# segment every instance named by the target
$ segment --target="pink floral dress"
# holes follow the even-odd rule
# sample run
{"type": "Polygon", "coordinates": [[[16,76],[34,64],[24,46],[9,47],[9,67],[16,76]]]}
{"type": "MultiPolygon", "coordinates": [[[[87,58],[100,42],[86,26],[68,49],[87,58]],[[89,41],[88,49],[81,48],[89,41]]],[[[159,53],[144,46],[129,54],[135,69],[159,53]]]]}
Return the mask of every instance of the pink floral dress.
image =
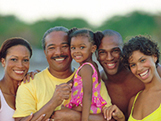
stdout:
{"type": "Polygon", "coordinates": [[[83,90],[83,86],[82,79],[78,74],[79,70],[86,64],[90,65],[93,69],[93,73],[92,77],[93,81],[92,94],[92,99],[90,113],[93,114],[97,114],[102,112],[102,108],[100,108],[108,103],[102,98],[100,94],[101,83],[102,82],[98,83],[98,75],[96,70],[94,66],[90,63],[86,62],[87,63],[82,64],[77,70],[74,77],[74,82],[71,95],[71,99],[69,103],[66,106],[66,107],[71,108],[74,106],[76,106],[81,105],[82,107],[83,90]]]}

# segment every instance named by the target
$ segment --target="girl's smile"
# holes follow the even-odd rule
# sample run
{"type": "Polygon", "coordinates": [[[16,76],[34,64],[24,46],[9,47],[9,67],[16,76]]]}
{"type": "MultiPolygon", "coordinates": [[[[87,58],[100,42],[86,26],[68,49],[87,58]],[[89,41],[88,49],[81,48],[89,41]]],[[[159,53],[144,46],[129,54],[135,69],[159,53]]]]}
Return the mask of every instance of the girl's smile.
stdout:
{"type": "Polygon", "coordinates": [[[88,37],[83,36],[79,35],[81,36],[72,37],[71,41],[71,45],[70,47],[71,51],[71,55],[74,60],[79,63],[82,63],[86,61],[91,61],[92,54],[95,50],[93,48],[94,45],[89,41],[88,37]]]}

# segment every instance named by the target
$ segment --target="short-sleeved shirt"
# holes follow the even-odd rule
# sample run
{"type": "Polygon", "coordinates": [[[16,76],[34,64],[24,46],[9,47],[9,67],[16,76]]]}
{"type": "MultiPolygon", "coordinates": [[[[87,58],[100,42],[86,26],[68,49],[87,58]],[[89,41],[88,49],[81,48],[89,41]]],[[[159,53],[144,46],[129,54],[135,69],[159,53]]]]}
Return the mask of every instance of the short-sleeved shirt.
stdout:
{"type": "MultiPolygon", "coordinates": [[[[65,79],[59,79],[53,76],[48,70],[48,68],[46,68],[46,69],[39,73],[35,75],[34,79],[29,82],[30,83],[24,84],[22,83],[19,87],[17,92],[16,103],[16,110],[13,116],[14,117],[25,117],[31,114],[32,113],[34,113],[41,109],[52,97],[54,93],[56,86],[62,83],[65,83],[72,79],[76,71],[74,71],[74,73],[72,75],[65,79]]],[[[108,94],[104,83],[103,80],[101,84],[101,88],[100,92],[102,97],[107,97],[108,94]]],[[[108,102],[107,104],[108,106],[111,105],[111,99],[109,98],[106,99],[104,98],[108,102]]],[[[54,110],[60,110],[61,106],[59,106],[54,110]]]]}
{"type": "MultiPolygon", "coordinates": [[[[46,69],[39,73],[35,75],[34,79],[33,80],[31,79],[29,83],[24,84],[22,83],[19,87],[17,92],[16,103],[16,110],[13,116],[14,117],[24,117],[36,112],[42,108],[52,97],[54,93],[57,84],[58,85],[59,85],[63,83],[67,83],[68,81],[72,79],[75,73],[75,70],[74,73],[72,75],[65,79],[61,79],[54,77],[49,71],[47,67],[46,69]]],[[[61,107],[62,106],[58,106],[55,110],[59,110],[61,107]]]]}

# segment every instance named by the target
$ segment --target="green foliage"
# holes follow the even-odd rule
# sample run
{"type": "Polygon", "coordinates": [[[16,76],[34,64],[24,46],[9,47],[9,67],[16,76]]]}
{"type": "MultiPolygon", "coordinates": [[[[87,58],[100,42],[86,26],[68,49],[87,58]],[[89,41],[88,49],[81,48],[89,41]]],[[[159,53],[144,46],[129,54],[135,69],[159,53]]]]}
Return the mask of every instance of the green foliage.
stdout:
{"type": "Polygon", "coordinates": [[[141,34],[143,35],[148,34],[155,38],[160,44],[161,36],[160,32],[161,28],[161,16],[159,15],[152,15],[147,13],[135,11],[124,16],[115,16],[103,22],[101,26],[97,27],[97,28],[92,26],[86,21],[80,18],[67,19],[65,18],[60,18],[49,20],[44,20],[38,21],[32,24],[28,24],[23,22],[19,20],[15,17],[11,15],[7,16],[0,16],[0,44],[6,39],[17,36],[22,37],[28,40],[34,47],[41,48],[41,40],[45,31],[52,27],[57,26],[64,26],[70,29],[71,28],[75,27],[80,28],[88,28],[94,30],[100,30],[102,31],[106,29],[111,29],[117,31],[122,35],[123,39],[123,40],[127,41],[127,38],[137,35],[141,34]]]}
{"type": "Polygon", "coordinates": [[[28,36],[29,34],[30,36],[30,31],[28,27],[28,25],[23,22],[19,20],[13,16],[9,15],[11,16],[0,16],[0,44],[5,40],[12,37],[20,37],[27,38],[28,36]]]}
{"type": "Polygon", "coordinates": [[[62,18],[58,18],[54,20],[47,20],[39,21],[32,25],[30,25],[30,30],[31,28],[32,33],[34,36],[33,41],[34,39],[34,43],[32,44],[39,46],[37,47],[41,47],[41,40],[43,36],[43,35],[47,29],[48,30],[50,28],[57,26],[63,26],[70,29],[71,28],[75,27],[80,28],[85,27],[90,28],[89,24],[85,21],[81,19],[68,19],[62,18]]]}
{"type": "Polygon", "coordinates": [[[128,14],[125,16],[116,16],[104,22],[100,28],[101,30],[110,29],[117,31],[122,35],[124,41],[127,38],[125,37],[129,37],[141,34],[141,35],[150,34],[148,35],[153,35],[156,29],[158,29],[157,24],[155,21],[155,16],[150,15],[146,13],[140,12],[135,12],[128,14]]]}

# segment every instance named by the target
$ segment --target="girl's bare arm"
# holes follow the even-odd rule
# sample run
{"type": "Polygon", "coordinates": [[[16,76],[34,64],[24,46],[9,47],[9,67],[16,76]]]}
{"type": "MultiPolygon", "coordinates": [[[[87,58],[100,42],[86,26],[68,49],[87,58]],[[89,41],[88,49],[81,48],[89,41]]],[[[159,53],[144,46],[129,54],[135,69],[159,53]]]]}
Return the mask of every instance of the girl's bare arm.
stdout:
{"type": "Polygon", "coordinates": [[[91,66],[89,65],[84,65],[79,72],[80,76],[82,77],[83,87],[83,95],[82,106],[83,104],[82,109],[82,119],[80,120],[84,121],[88,121],[89,119],[90,110],[92,97],[92,87],[93,83],[92,78],[93,70],[91,66]]]}

